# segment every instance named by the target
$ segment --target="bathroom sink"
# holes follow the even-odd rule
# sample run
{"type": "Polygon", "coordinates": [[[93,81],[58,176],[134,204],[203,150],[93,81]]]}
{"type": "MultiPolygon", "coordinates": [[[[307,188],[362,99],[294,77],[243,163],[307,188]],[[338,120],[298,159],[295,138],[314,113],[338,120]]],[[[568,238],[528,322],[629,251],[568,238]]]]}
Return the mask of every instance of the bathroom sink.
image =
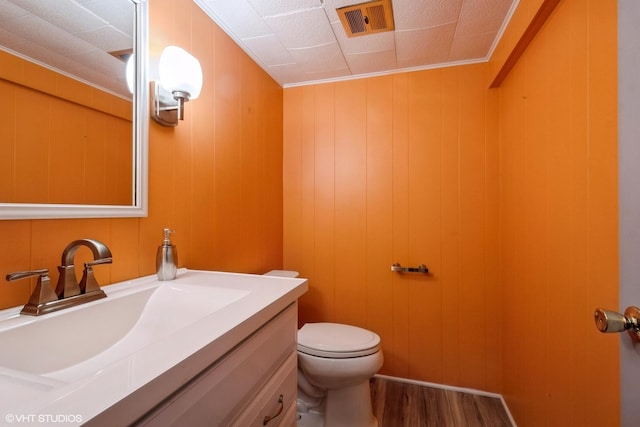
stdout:
{"type": "Polygon", "coordinates": [[[0,331],[0,341],[6,351],[0,352],[0,366],[8,369],[65,381],[71,381],[92,373],[111,363],[120,359],[155,341],[182,329],[247,295],[249,290],[181,283],[162,282],[154,286],[132,292],[124,292],[83,306],[36,318],[29,318],[30,322],[0,331]]]}
{"type": "Polygon", "coordinates": [[[102,287],[106,298],[36,317],[19,314],[22,307],[0,310],[0,404],[0,414],[27,414],[31,415],[70,414],[76,416],[70,425],[80,425],[124,401],[125,412],[116,411],[117,415],[133,417],[145,412],[226,355],[262,326],[296,301],[307,289],[306,280],[246,274],[180,269],[176,280],[160,281],[153,275],[102,287]]]}

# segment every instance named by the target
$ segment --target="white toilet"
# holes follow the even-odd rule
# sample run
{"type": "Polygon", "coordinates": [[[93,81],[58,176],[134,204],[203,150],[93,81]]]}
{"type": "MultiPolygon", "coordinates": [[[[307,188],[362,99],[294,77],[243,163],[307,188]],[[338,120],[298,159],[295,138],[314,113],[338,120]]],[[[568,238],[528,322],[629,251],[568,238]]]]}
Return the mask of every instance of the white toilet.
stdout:
{"type": "Polygon", "coordinates": [[[383,356],[380,346],[380,339],[378,335],[365,329],[349,325],[330,323],[307,323],[298,332],[298,399],[299,425],[323,425],[327,427],[377,427],[378,423],[372,411],[369,380],[383,365],[383,356]],[[315,422],[304,423],[305,417],[319,419],[325,418],[323,424],[315,422]]]}
{"type": "MultiPolygon", "coordinates": [[[[375,333],[359,327],[334,323],[307,323],[298,330],[298,427],[377,427],[378,423],[372,410],[369,380],[383,366],[383,354],[380,347],[380,337],[375,333]]],[[[265,274],[270,276],[296,277],[298,272],[275,270],[265,274]]]]}

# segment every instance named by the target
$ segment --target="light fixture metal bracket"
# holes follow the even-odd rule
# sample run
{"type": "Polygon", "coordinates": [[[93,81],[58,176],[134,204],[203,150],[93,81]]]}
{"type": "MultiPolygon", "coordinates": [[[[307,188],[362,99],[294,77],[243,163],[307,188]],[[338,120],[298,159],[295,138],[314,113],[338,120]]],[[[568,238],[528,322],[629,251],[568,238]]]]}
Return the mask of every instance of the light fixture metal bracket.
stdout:
{"type": "Polygon", "coordinates": [[[159,82],[151,81],[150,83],[151,101],[151,115],[153,120],[164,126],[173,127],[178,125],[182,109],[179,100],[175,99],[172,93],[163,88],[159,82]]]}

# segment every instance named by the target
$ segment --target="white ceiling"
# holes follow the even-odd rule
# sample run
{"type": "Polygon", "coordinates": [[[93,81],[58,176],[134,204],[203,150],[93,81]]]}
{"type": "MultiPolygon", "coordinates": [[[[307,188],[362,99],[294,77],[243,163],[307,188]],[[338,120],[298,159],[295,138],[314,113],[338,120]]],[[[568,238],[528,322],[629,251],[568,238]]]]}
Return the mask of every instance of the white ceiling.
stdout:
{"type": "Polygon", "coordinates": [[[283,87],[376,74],[438,67],[448,65],[485,61],[489,58],[519,0],[391,0],[396,31],[347,38],[336,12],[337,8],[361,3],[365,0],[193,0],[269,74],[283,87]]]}
{"type": "MultiPolygon", "coordinates": [[[[283,87],[316,82],[482,61],[488,59],[519,0],[392,0],[395,31],[350,38],[346,36],[336,12],[337,8],[362,3],[362,0],[193,0],[268,73],[283,87]]],[[[131,0],[0,0],[0,48],[16,53],[125,97],[130,97],[125,80],[124,63],[107,52],[132,49],[134,10],[131,0]]]]}
{"type": "Polygon", "coordinates": [[[131,0],[0,0],[0,49],[15,53],[99,87],[103,88],[127,98],[131,97],[126,85],[124,60],[112,56],[109,52],[128,50],[133,48],[134,7],[131,0]]]}

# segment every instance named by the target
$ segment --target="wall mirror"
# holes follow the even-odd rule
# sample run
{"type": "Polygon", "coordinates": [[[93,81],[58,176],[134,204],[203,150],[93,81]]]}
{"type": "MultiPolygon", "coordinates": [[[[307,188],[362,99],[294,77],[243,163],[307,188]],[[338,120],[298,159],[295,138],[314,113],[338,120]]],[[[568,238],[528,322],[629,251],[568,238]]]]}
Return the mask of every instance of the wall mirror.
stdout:
{"type": "Polygon", "coordinates": [[[138,217],[147,215],[148,97],[147,84],[148,0],[58,0],[54,2],[6,0],[0,2],[0,87],[4,94],[0,102],[0,219],[90,218],[101,217],[138,217]],[[130,79],[125,78],[129,67],[130,79]]]}

